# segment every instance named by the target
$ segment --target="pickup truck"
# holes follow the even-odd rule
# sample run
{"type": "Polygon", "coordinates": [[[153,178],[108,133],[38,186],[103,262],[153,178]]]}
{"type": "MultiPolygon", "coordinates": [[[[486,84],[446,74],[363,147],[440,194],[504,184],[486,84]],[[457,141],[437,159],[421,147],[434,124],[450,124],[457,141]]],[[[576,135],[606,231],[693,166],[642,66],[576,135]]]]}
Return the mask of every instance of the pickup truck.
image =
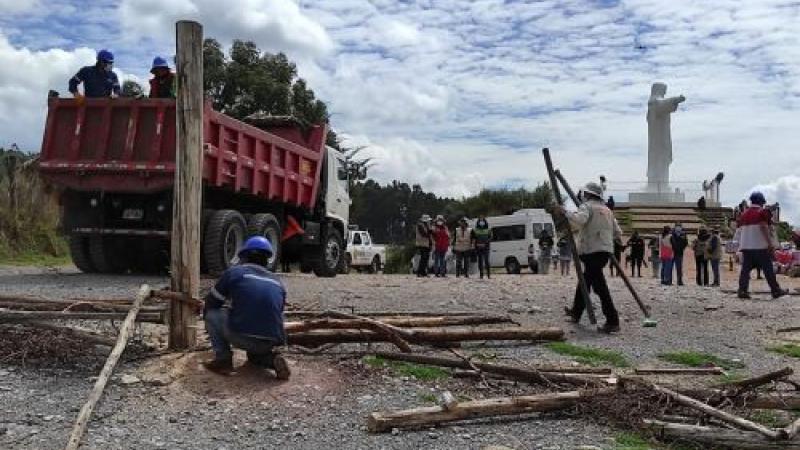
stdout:
{"type": "Polygon", "coordinates": [[[386,260],[386,246],[373,244],[369,231],[351,230],[348,234],[345,257],[345,273],[349,272],[350,268],[354,268],[359,271],[365,269],[369,273],[376,273],[380,271],[386,260]]]}

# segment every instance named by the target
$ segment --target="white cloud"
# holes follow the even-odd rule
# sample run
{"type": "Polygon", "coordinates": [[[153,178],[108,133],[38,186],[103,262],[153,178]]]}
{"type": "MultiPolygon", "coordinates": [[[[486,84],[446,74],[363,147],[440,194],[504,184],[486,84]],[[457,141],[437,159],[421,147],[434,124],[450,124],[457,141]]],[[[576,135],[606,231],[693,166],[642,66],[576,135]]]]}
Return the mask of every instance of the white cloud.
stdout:
{"type": "Polygon", "coordinates": [[[170,42],[174,41],[175,21],[180,20],[196,20],[203,24],[205,37],[213,37],[227,44],[234,39],[246,39],[255,41],[262,49],[286,52],[294,57],[310,57],[322,55],[331,50],[332,42],[325,29],[305,14],[294,0],[230,0],[226,1],[208,0],[122,0],[119,9],[121,25],[126,35],[132,39],[147,38],[170,42]]]}
{"type": "Polygon", "coordinates": [[[39,6],[39,0],[0,0],[0,11],[3,14],[17,14],[30,11],[39,6]]]}
{"type": "Polygon", "coordinates": [[[796,226],[800,226],[800,175],[793,174],[781,177],[770,183],[759,185],[754,187],[745,194],[744,199],[750,192],[758,190],[764,193],[769,203],[779,202],[781,206],[781,220],[786,221],[796,226]]]}
{"type": "Polygon", "coordinates": [[[55,49],[43,51],[32,51],[25,48],[14,48],[4,36],[0,33],[0,145],[7,146],[12,143],[18,143],[23,150],[37,150],[41,142],[45,118],[48,90],[53,89],[66,94],[68,80],[82,66],[93,63],[96,51],[86,48],[80,48],[70,51],[55,49]]]}

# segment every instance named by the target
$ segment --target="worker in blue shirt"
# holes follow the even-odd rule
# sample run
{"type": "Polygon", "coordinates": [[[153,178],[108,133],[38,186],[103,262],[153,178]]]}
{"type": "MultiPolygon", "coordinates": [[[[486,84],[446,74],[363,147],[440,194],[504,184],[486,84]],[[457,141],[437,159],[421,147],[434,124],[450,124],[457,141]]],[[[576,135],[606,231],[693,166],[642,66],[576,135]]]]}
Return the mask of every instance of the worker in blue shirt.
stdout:
{"type": "Polygon", "coordinates": [[[286,299],[286,289],[278,277],[266,269],[273,252],[271,243],[262,236],[248,238],[238,255],[241,262],[225,271],[205,299],[204,320],[215,358],[204,364],[207,369],[222,374],[229,374],[233,369],[231,346],[246,350],[248,362],[255,366],[274,370],[278,379],[289,379],[290,369],[285,359],[274,351],[274,347],[286,344],[283,313],[286,299]]]}
{"type": "Polygon", "coordinates": [[[83,101],[84,97],[95,98],[109,97],[113,95],[120,96],[121,89],[117,75],[113,71],[114,55],[109,51],[104,49],[97,52],[97,63],[93,66],[86,66],[80,69],[78,73],[69,80],[69,90],[79,102],[83,101]],[[83,82],[83,95],[78,90],[78,86],[83,82]]]}

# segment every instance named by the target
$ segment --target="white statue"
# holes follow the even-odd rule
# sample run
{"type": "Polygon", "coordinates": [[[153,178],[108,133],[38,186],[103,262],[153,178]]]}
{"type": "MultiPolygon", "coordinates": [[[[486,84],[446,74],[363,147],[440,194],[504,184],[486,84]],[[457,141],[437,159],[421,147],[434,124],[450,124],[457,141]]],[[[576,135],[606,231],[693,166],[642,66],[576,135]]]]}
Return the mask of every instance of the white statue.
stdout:
{"type": "Polygon", "coordinates": [[[672,162],[672,149],[670,125],[670,114],[676,111],[679,104],[685,101],[685,97],[681,95],[677,97],[665,98],[667,88],[666,84],[658,82],[652,85],[648,106],[647,118],[648,126],[648,192],[670,192],[669,181],[669,167],[672,162]]]}

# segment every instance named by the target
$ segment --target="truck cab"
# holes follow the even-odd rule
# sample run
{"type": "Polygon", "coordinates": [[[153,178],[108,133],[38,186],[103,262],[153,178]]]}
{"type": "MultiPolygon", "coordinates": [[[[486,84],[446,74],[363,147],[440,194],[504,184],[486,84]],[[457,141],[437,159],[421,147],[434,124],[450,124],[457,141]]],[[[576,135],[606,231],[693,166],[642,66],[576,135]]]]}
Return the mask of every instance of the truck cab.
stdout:
{"type": "Polygon", "coordinates": [[[348,234],[346,255],[345,256],[345,271],[349,271],[350,268],[354,268],[359,271],[365,270],[369,273],[375,273],[379,272],[385,263],[386,251],[385,246],[374,244],[369,232],[355,229],[351,229],[348,234]]]}

